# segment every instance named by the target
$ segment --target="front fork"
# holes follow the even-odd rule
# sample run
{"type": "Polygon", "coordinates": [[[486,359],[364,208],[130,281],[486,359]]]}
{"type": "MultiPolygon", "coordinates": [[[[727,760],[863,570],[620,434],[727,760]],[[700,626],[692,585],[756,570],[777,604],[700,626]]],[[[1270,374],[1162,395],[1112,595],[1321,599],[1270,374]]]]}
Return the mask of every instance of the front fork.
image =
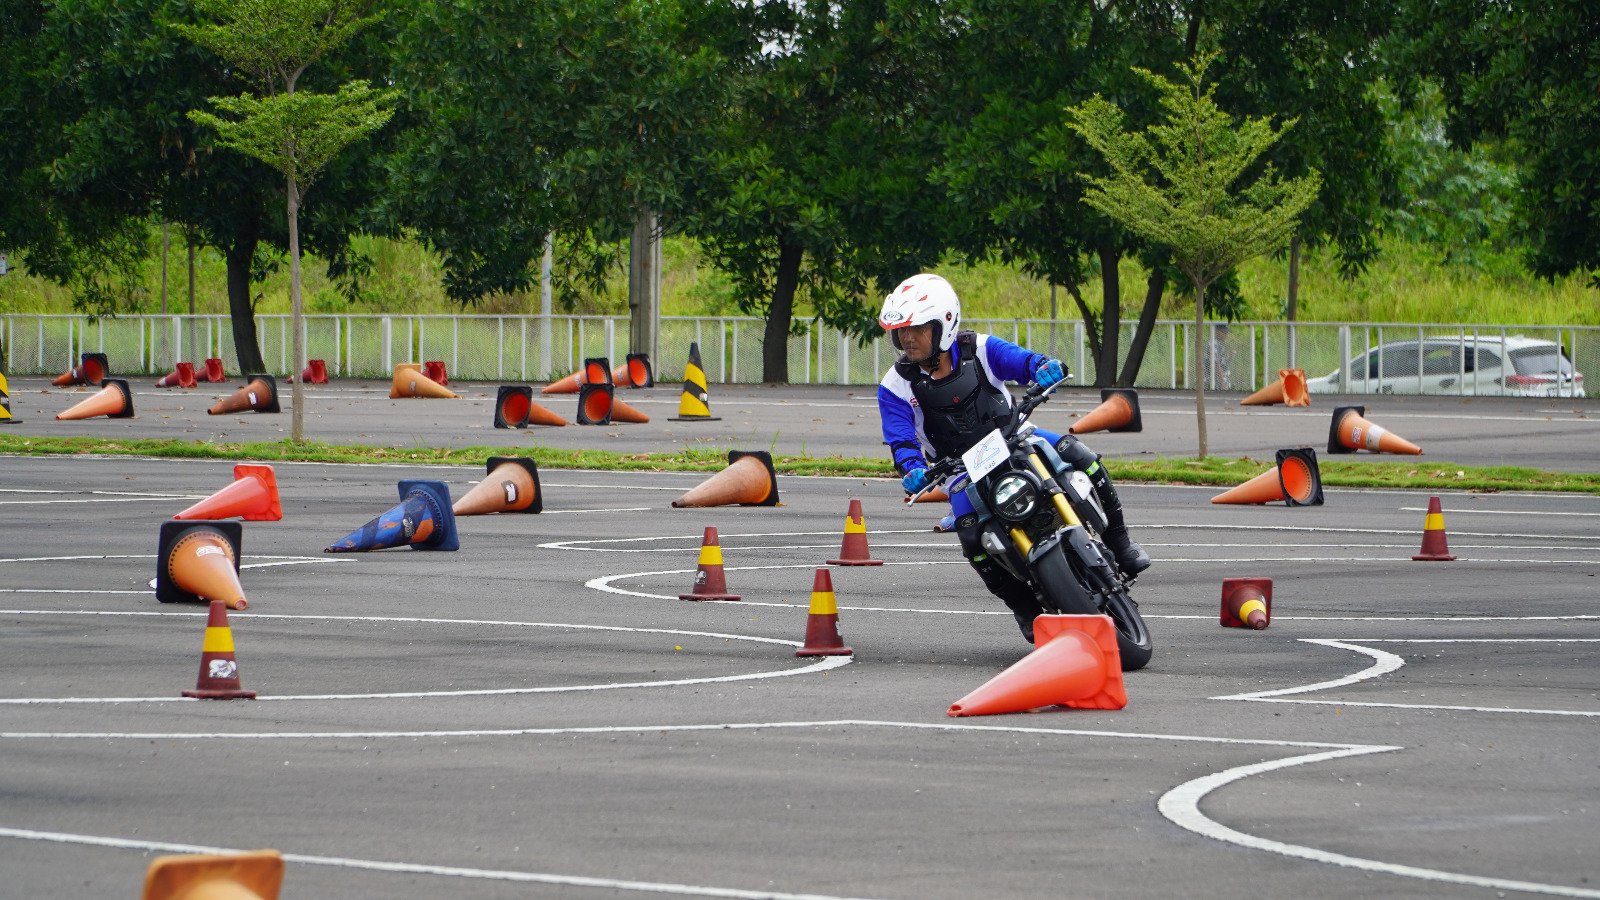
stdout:
{"type": "MultiPolygon", "coordinates": [[[[1079,526],[1081,531],[1082,522],[1067,500],[1063,492],[1051,473],[1040,458],[1037,452],[1029,451],[1028,461],[1047,487],[1048,494],[1064,526],[1068,527],[1079,526]]],[[[1030,557],[1033,543],[1021,527],[1012,527],[1009,535],[1025,560],[1030,557]]]]}

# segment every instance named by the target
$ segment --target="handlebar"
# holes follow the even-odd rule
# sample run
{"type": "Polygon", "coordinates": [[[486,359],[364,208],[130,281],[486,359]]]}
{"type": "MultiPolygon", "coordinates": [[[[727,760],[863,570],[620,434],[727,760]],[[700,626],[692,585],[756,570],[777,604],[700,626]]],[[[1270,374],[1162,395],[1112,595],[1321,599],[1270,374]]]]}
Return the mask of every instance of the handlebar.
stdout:
{"type": "MultiPolygon", "coordinates": [[[[1014,407],[1011,421],[1000,432],[1009,445],[1014,438],[1017,431],[1035,408],[1048,400],[1050,396],[1062,381],[1048,387],[1042,387],[1036,384],[1030,384],[1014,407]]],[[[909,505],[953,476],[964,471],[964,462],[958,457],[944,457],[935,461],[928,469],[928,483],[924,488],[907,497],[906,501],[909,505]]]]}

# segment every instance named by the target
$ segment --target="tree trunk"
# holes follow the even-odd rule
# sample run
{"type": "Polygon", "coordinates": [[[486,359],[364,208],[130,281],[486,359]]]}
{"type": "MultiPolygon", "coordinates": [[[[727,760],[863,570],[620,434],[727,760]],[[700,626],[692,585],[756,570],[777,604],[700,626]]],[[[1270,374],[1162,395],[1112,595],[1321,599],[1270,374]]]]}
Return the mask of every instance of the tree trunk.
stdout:
{"type": "Polygon", "coordinates": [[[1136,331],[1118,383],[1121,387],[1132,387],[1136,382],[1142,363],[1159,311],[1166,284],[1165,269],[1159,266],[1150,275],[1147,282],[1147,290],[1136,331]]]}
{"type": "Polygon", "coordinates": [[[241,374],[265,371],[258,343],[251,292],[251,268],[259,237],[259,223],[251,221],[241,225],[233,237],[233,244],[226,250],[227,283],[230,316],[236,355],[241,374]]]}
{"type": "Polygon", "coordinates": [[[803,247],[789,239],[780,239],[780,250],[773,294],[763,340],[763,382],[777,384],[788,384],[788,338],[803,251],[803,247]]]}
{"type": "Polygon", "coordinates": [[[1297,319],[1298,303],[1299,269],[1301,250],[1300,236],[1294,235],[1290,241],[1285,315],[1287,322],[1290,323],[1289,335],[1288,363],[1290,368],[1297,368],[1297,340],[1293,324],[1297,319]]]}
{"type": "Polygon", "coordinates": [[[1191,350],[1191,358],[1194,383],[1198,437],[1198,458],[1203,461],[1208,455],[1208,439],[1205,406],[1205,379],[1201,370],[1203,355],[1202,350],[1205,328],[1205,286],[1196,280],[1195,285],[1196,317],[1191,350]]]}
{"type": "Polygon", "coordinates": [[[301,264],[298,225],[299,194],[296,179],[290,175],[287,179],[287,219],[291,276],[290,292],[291,298],[291,324],[292,344],[291,373],[294,377],[292,387],[291,440],[298,444],[304,440],[304,378],[300,377],[306,366],[303,327],[303,310],[301,284],[301,264]]]}
{"type": "Polygon", "coordinates": [[[1097,249],[1100,262],[1102,285],[1102,320],[1100,353],[1096,363],[1095,387],[1111,387],[1116,383],[1118,354],[1120,347],[1120,281],[1119,272],[1120,254],[1114,245],[1108,242],[1100,245],[1097,249]]]}

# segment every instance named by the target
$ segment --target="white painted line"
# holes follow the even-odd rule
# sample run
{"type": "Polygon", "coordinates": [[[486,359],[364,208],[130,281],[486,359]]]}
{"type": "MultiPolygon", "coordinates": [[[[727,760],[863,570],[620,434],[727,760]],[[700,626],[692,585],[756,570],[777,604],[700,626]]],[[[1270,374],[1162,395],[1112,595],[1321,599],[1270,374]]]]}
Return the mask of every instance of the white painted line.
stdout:
{"type": "Polygon", "coordinates": [[[1253,698],[1238,697],[1217,699],[1245,699],[1266,703],[1286,703],[1343,707],[1449,711],[1560,716],[1583,718],[1600,718],[1600,711],[1546,709],[1542,708],[1492,707],[1459,705],[1392,703],[1355,701],[1272,698],[1253,698]]]}
{"type": "Polygon", "coordinates": [[[1405,660],[1400,656],[1381,650],[1329,639],[1300,639],[1304,642],[1349,650],[1372,657],[1375,662],[1366,669],[1343,678],[1295,687],[1208,698],[1215,700],[1255,700],[1310,692],[1345,686],[1378,677],[1397,670],[1405,665],[1405,660]]]}
{"type": "Polygon", "coordinates": [[[71,589],[20,588],[0,588],[0,593],[29,594],[54,594],[97,595],[102,594],[115,595],[127,595],[150,596],[151,590],[107,590],[71,589]]]}
{"type": "Polygon", "coordinates": [[[547,507],[541,511],[542,515],[581,513],[627,512],[641,511],[649,511],[654,507],[610,508],[570,509],[552,509],[547,507]]]}
{"type": "MultiPolygon", "coordinates": [[[[508,870],[497,870],[285,853],[281,856],[288,863],[382,872],[526,883],[534,883],[607,890],[733,898],[741,900],[849,900],[828,895],[760,891],[660,882],[650,882],[508,870]]],[[[0,827],[0,837],[165,853],[218,855],[241,853],[239,849],[9,828],[0,827]]]]}
{"type": "MultiPolygon", "coordinates": [[[[1544,517],[1563,516],[1600,517],[1600,512],[1552,511],[1530,510],[1492,510],[1469,507],[1453,508],[1448,511],[1448,516],[1453,517],[1459,515],[1515,515],[1544,517]]],[[[1428,511],[1426,507],[1401,507],[1400,511],[1424,513],[1428,511]]]]}

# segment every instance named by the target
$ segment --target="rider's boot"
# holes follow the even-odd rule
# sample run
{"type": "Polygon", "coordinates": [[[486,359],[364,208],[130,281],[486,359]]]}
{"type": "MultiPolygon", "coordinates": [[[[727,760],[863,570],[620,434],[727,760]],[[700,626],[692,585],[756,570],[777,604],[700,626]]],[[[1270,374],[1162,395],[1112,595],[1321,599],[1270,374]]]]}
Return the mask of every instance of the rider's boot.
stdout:
{"type": "Polygon", "coordinates": [[[969,514],[957,520],[962,541],[964,554],[989,591],[1003,601],[1012,612],[1021,633],[1030,644],[1034,641],[1034,619],[1044,612],[1038,598],[1030,587],[1013,576],[983,550],[976,542],[976,516],[969,514]]]}
{"type": "Polygon", "coordinates": [[[1107,526],[1101,536],[1125,576],[1133,577],[1151,566],[1151,558],[1141,545],[1132,540],[1128,532],[1120,499],[1099,457],[1073,436],[1063,436],[1056,446],[1057,452],[1068,462],[1089,476],[1090,481],[1107,519],[1107,526]]]}

